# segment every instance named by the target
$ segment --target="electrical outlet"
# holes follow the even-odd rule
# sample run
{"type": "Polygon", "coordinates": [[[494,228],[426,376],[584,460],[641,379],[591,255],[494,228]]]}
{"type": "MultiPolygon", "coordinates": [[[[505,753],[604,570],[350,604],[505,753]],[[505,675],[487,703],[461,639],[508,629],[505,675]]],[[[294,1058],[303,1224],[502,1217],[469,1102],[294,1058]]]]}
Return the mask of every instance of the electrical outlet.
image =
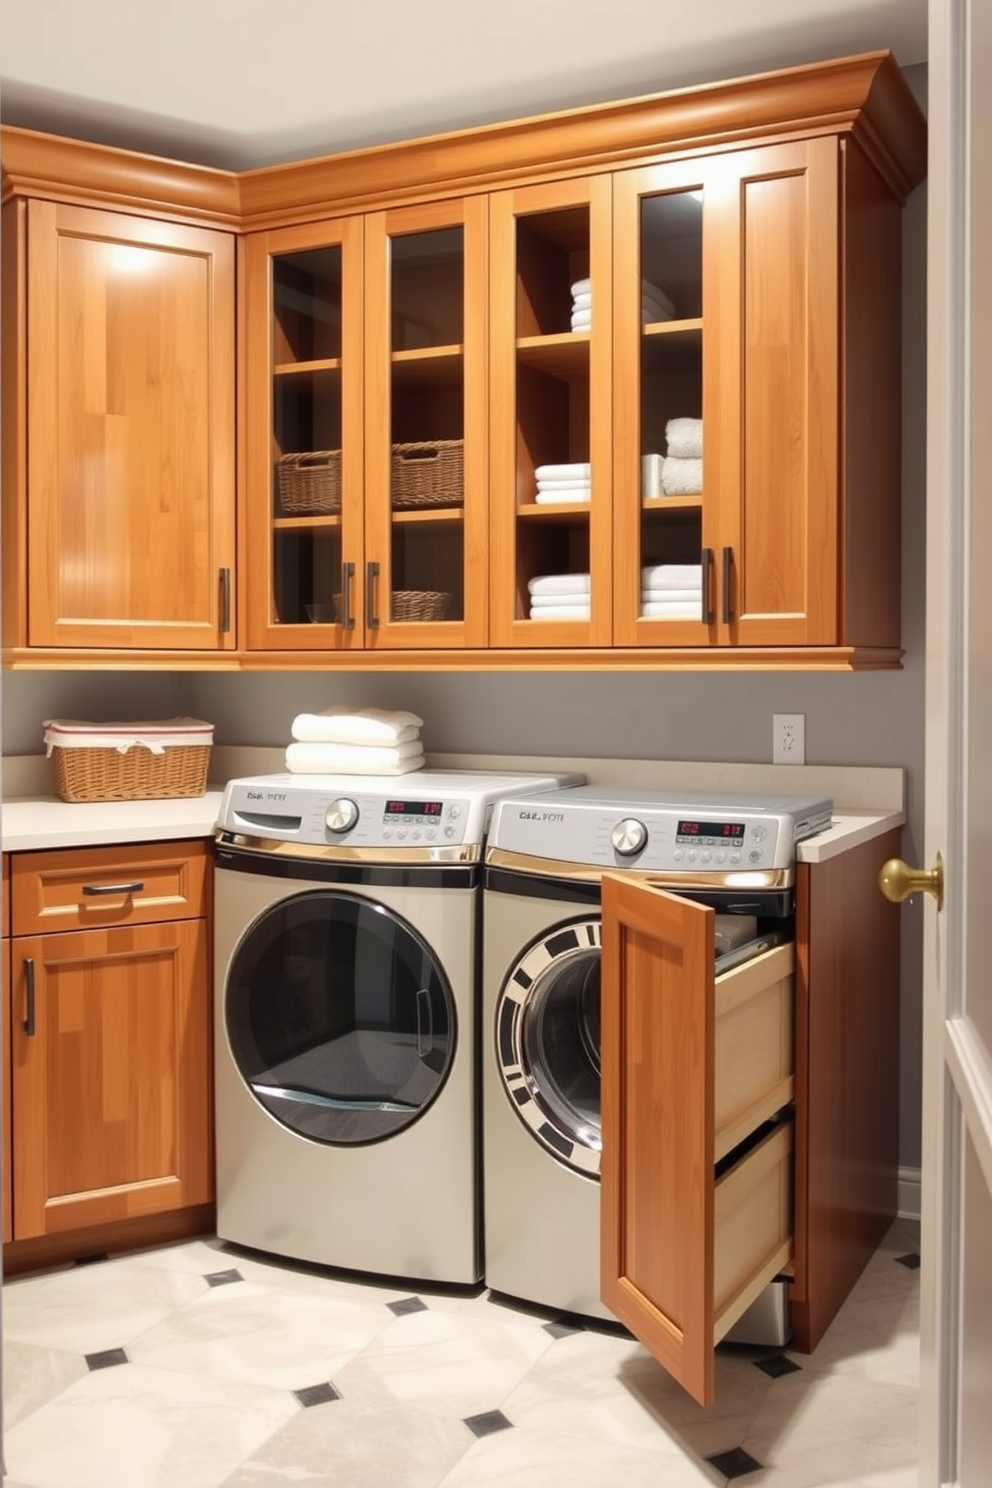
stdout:
{"type": "Polygon", "coordinates": [[[801,765],[805,763],[805,714],[775,714],[773,718],[773,763],[801,765]]]}

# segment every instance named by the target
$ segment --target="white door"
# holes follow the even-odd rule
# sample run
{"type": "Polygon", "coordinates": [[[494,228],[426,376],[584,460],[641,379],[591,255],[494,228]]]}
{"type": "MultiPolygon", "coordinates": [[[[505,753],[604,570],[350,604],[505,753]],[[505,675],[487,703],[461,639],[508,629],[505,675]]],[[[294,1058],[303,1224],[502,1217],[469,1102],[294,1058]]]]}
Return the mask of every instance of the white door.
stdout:
{"type": "Polygon", "coordinates": [[[939,851],[945,860],[945,901],[940,913],[930,898],[925,911],[921,1388],[921,1488],[945,1484],[984,1488],[992,1481],[992,920],[983,870],[992,853],[992,407],[992,7],[987,0],[930,0],[929,84],[930,88],[928,385],[926,851],[928,866],[939,851]]]}

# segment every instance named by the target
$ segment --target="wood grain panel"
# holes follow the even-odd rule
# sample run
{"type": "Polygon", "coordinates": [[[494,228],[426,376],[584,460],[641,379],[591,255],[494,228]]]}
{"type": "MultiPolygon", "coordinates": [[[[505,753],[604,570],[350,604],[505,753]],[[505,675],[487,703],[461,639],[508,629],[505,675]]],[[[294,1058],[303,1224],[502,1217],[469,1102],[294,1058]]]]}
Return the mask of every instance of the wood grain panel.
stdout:
{"type": "Polygon", "coordinates": [[[209,1132],[209,1010],[206,923],[198,920],[64,935],[18,937],[14,952],[13,1103],[14,1234],[18,1240],[208,1202],[211,1196],[209,1132]],[[36,1025],[32,1035],[24,1027],[27,961],[34,962],[36,1025]]]}
{"type": "Polygon", "coordinates": [[[710,909],[604,874],[602,889],[603,926],[601,1039],[602,1061],[602,1299],[659,1361],[702,1404],[713,1399],[714,1283],[714,1218],[713,915],[710,909]]]}
{"type": "Polygon", "coordinates": [[[900,833],[896,830],[824,863],[799,865],[797,883],[797,1058],[796,1277],[792,1306],[795,1346],[803,1352],[814,1349],[898,1212],[899,1045],[899,910],[882,897],[876,878],[882,863],[899,853],[900,833]]]}
{"type": "Polygon", "coordinates": [[[234,648],[234,632],[220,632],[220,570],[234,567],[234,248],[231,234],[32,200],[28,209],[28,443],[31,453],[28,494],[28,637],[31,645],[129,645],[207,649],[234,648]]]}
{"type": "MultiPolygon", "coordinates": [[[[11,1116],[11,1058],[10,941],[6,934],[0,940],[0,975],[2,979],[2,997],[0,1001],[0,1121],[2,1128],[2,1221],[0,1228],[3,1244],[9,1242],[13,1235],[11,1116]]],[[[5,892],[6,888],[6,854],[4,860],[5,892]]]]}
{"type": "Polygon", "coordinates": [[[211,1203],[100,1225],[86,1226],[72,1232],[17,1241],[3,1246],[3,1275],[7,1277],[60,1265],[80,1259],[90,1259],[147,1247],[159,1247],[184,1239],[199,1237],[213,1238],[216,1233],[216,1207],[211,1203]]]}
{"type": "Polygon", "coordinates": [[[114,924],[141,924],[160,920],[202,917],[206,911],[206,888],[210,850],[207,842],[196,840],[101,848],[65,849],[14,854],[12,878],[12,928],[16,935],[110,927],[114,924]],[[99,892],[86,894],[87,887],[99,892]]]}
{"type": "Polygon", "coordinates": [[[27,570],[26,496],[27,488],[27,208],[23,200],[4,203],[0,228],[0,360],[4,374],[0,378],[0,463],[2,498],[0,505],[0,558],[2,562],[2,634],[4,648],[27,644],[27,588],[23,578],[27,570]]]}

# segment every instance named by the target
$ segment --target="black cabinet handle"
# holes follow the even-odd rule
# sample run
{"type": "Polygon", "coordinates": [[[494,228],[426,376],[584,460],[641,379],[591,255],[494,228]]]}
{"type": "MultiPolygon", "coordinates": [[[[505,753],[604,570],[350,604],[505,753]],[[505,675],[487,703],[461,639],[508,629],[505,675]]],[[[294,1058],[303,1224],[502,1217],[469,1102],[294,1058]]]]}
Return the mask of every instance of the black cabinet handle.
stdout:
{"type": "Polygon", "coordinates": [[[726,545],[723,550],[723,624],[730,624],[732,619],[732,607],[731,603],[732,581],[733,551],[732,547],[726,545]]]}
{"type": "Polygon", "coordinates": [[[231,571],[229,567],[222,567],[219,572],[220,580],[221,605],[220,630],[221,634],[230,632],[231,620],[231,571]]]}
{"type": "Polygon", "coordinates": [[[30,958],[25,958],[24,963],[27,995],[26,1016],[23,1022],[23,1028],[26,1036],[34,1036],[36,1031],[35,1010],[35,978],[34,961],[30,958]]]}
{"type": "Polygon", "coordinates": [[[351,612],[351,590],[355,572],[355,563],[344,562],[342,566],[342,609],[341,620],[342,628],[346,630],[355,629],[355,619],[351,612]]]}
{"type": "Polygon", "coordinates": [[[714,553],[712,547],[703,547],[701,552],[702,582],[702,599],[701,622],[707,625],[712,623],[714,616],[710,601],[711,593],[711,580],[714,557],[714,553]]]}
{"type": "Polygon", "coordinates": [[[366,625],[368,629],[373,630],[379,628],[379,619],[375,611],[375,585],[381,566],[376,562],[367,562],[366,567],[366,625]]]}
{"type": "Polygon", "coordinates": [[[144,885],[143,881],[133,881],[124,883],[114,884],[86,885],[82,886],[82,893],[89,896],[110,895],[118,896],[142,892],[144,885]]]}

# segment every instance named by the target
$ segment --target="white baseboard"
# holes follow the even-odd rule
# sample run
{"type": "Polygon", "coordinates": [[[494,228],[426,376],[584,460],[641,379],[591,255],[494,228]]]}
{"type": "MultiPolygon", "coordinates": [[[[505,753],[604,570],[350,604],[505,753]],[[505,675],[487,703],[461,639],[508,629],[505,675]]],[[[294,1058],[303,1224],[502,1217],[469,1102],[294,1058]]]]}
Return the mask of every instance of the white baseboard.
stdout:
{"type": "Polygon", "coordinates": [[[898,1210],[900,1217],[919,1220],[921,1216],[921,1173],[920,1168],[900,1167],[899,1172],[898,1201],[898,1210]]]}

